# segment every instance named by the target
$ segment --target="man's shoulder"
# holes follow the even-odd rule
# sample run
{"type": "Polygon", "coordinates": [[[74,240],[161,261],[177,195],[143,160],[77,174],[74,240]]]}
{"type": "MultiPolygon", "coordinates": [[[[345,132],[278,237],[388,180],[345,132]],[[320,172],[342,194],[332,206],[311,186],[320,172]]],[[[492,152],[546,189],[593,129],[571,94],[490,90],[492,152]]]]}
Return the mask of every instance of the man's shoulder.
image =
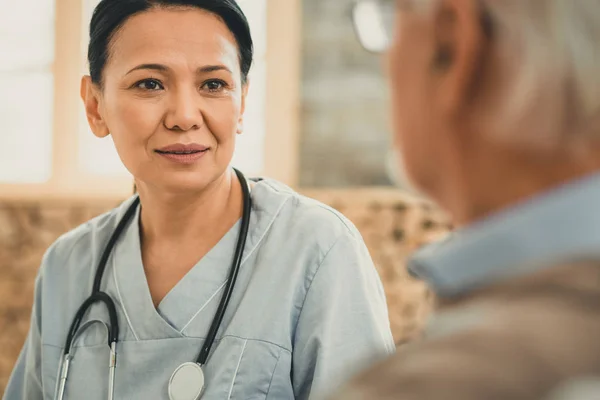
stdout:
{"type": "Polygon", "coordinates": [[[558,263],[543,270],[483,289],[450,302],[443,302],[422,340],[408,344],[399,349],[396,355],[356,379],[342,398],[353,400],[373,398],[375,388],[380,399],[478,399],[541,399],[562,388],[566,384],[586,376],[600,376],[600,270],[600,260],[581,260],[558,263]]]}

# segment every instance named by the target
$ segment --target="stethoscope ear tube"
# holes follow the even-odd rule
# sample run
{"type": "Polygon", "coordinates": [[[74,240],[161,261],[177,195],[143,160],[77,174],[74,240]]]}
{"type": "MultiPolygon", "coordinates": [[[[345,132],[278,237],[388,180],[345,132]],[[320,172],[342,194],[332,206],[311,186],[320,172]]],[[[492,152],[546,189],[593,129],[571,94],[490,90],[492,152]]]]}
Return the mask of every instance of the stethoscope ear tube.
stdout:
{"type": "Polygon", "coordinates": [[[205,341],[205,345],[202,348],[197,358],[197,363],[201,366],[205,365],[212,346],[215,340],[219,328],[221,324],[235,284],[241,263],[249,227],[251,210],[251,198],[248,184],[244,176],[241,172],[234,168],[234,170],[240,182],[243,194],[243,211],[240,231],[234,255],[234,260],[223,296],[216,312],[205,341]]]}
{"type": "Polygon", "coordinates": [[[112,250],[114,247],[116,242],[136,211],[137,207],[140,202],[139,196],[137,196],[119,222],[115,230],[111,236],[106,246],[99,262],[97,270],[94,279],[92,294],[100,292],[101,282],[107,262],[112,250]]]}
{"type": "MultiPolygon", "coordinates": [[[[71,356],[71,352],[73,341],[76,336],[85,315],[91,306],[97,302],[101,302],[105,304],[108,314],[110,322],[108,329],[108,345],[111,350],[111,383],[114,378],[114,367],[116,363],[116,344],[118,340],[119,330],[116,308],[114,303],[108,294],[100,291],[100,285],[106,265],[112,249],[127,224],[131,219],[136,210],[139,203],[139,196],[132,203],[119,223],[111,236],[98,264],[91,295],[80,306],[69,328],[65,344],[61,366],[57,398],[63,400],[71,356]]],[[[112,387],[109,393],[109,398],[112,398],[112,387]]]]}
{"type": "Polygon", "coordinates": [[[104,292],[98,292],[91,295],[79,308],[71,324],[65,345],[64,354],[69,354],[72,346],[72,342],[88,309],[95,303],[100,302],[104,303],[107,309],[110,321],[108,338],[108,345],[110,345],[118,340],[119,331],[115,304],[110,297],[104,292]]]}

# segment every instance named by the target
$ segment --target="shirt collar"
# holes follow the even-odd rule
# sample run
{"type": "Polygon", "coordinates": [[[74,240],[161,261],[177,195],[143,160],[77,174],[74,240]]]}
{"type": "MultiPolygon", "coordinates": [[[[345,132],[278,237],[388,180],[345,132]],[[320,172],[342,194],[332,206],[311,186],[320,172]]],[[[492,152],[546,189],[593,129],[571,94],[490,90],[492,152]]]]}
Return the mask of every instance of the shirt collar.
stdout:
{"type": "Polygon", "coordinates": [[[600,257],[600,183],[600,173],[567,184],[459,230],[447,237],[444,241],[427,246],[420,250],[409,260],[408,267],[411,273],[426,281],[440,297],[456,296],[496,282],[536,271],[576,257],[600,257]]]}

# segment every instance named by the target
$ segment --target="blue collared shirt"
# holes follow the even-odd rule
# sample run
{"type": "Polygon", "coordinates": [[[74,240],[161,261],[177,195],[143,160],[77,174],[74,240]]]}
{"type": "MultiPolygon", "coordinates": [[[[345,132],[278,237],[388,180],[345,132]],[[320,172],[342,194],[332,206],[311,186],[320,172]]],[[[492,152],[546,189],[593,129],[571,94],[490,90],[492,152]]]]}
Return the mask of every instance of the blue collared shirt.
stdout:
{"type": "Polygon", "coordinates": [[[415,254],[409,262],[409,269],[411,273],[426,281],[439,297],[451,297],[461,295],[504,280],[521,276],[550,267],[561,261],[585,257],[600,258],[600,173],[566,184],[455,232],[445,240],[426,247],[415,254]]]}

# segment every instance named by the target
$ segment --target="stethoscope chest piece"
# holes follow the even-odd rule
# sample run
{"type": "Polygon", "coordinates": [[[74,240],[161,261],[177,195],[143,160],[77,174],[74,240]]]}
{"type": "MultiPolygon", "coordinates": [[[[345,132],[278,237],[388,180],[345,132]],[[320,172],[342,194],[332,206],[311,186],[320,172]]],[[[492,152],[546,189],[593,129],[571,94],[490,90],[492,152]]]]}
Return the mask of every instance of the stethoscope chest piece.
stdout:
{"type": "Polygon", "coordinates": [[[204,391],[205,381],[204,373],[201,366],[195,362],[187,362],[180,365],[173,373],[170,379],[168,387],[169,399],[172,400],[196,400],[200,399],[204,391]]]}

